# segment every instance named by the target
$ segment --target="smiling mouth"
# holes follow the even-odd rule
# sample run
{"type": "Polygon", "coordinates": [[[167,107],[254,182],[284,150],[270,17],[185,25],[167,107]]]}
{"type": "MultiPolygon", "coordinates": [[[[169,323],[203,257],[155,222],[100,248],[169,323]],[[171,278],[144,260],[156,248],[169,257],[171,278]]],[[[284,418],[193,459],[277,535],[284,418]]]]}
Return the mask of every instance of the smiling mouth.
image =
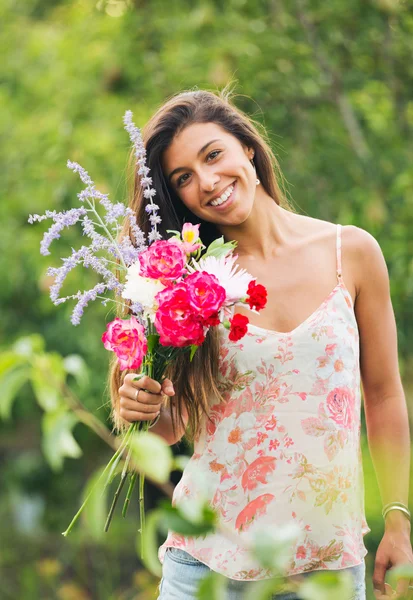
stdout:
{"type": "Polygon", "coordinates": [[[206,205],[209,206],[214,206],[212,207],[220,206],[226,203],[231,197],[233,193],[235,188],[236,182],[234,181],[233,183],[229,185],[224,193],[218,198],[211,201],[206,205]]]}

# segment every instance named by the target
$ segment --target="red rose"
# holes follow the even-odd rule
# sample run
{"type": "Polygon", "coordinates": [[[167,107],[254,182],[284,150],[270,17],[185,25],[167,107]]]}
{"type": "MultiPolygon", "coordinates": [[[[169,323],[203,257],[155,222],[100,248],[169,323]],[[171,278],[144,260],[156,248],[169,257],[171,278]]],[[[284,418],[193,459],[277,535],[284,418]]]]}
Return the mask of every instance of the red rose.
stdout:
{"type": "Polygon", "coordinates": [[[229,320],[231,325],[229,335],[229,339],[235,342],[239,340],[244,337],[248,330],[247,326],[250,320],[245,316],[240,314],[235,314],[233,318],[229,320]]]}
{"type": "Polygon", "coordinates": [[[247,301],[251,309],[254,309],[258,311],[264,308],[267,302],[267,290],[263,285],[255,283],[255,279],[249,283],[247,291],[248,296],[247,301]]]}

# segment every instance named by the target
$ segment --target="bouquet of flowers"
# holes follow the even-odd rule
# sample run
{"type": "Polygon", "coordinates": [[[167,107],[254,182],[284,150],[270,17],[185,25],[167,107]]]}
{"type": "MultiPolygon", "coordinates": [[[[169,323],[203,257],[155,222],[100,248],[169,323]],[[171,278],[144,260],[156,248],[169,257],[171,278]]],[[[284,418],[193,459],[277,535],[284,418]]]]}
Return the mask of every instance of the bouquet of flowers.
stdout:
{"type": "MultiPolygon", "coordinates": [[[[191,361],[198,347],[203,343],[209,329],[221,325],[228,329],[230,341],[238,341],[247,333],[249,320],[246,316],[233,313],[236,305],[246,305],[255,313],[266,305],[267,293],[265,287],[258,284],[249,273],[235,265],[237,257],[234,253],[236,241],[224,242],[223,237],[216,240],[206,249],[199,236],[199,225],[184,223],[181,231],[167,231],[172,235],[167,239],[162,239],[157,227],[161,221],[159,207],[152,201],[157,192],[150,187],[152,180],[145,160],[146,152],[139,128],[133,124],[131,110],[124,114],[124,124],[134,148],[144,198],[148,200],[146,207],[151,227],[147,240],[138,226],[134,212],[122,203],[111,204],[107,195],[98,191],[88,173],[77,163],[68,161],[68,167],[78,173],[86,188],[77,194],[82,206],[61,212],[46,211],[45,215],[30,215],[29,223],[52,218],[54,223],[45,234],[41,243],[41,253],[48,256],[50,243],[59,237],[64,228],[80,222],[84,233],[91,241],[63,259],[63,266],[48,269],[47,273],[55,278],[49,296],[56,305],[71,299],[77,300],[71,319],[74,325],[79,324],[85,308],[90,301],[99,299],[105,304],[111,301],[121,306],[129,318],[116,318],[108,324],[102,336],[104,347],[116,354],[121,370],[129,369],[138,371],[137,378],[147,375],[160,382],[168,365],[182,352],[189,352],[191,361]],[[67,274],[79,264],[92,268],[103,279],[91,289],[65,297],[58,297],[67,274]],[[120,219],[128,219],[133,238],[120,235],[120,219]],[[107,297],[106,292],[114,292],[115,298],[107,297]],[[114,263],[118,275],[110,268],[114,263]],[[106,213],[101,215],[101,205],[106,213]]],[[[122,437],[120,445],[103,472],[107,485],[114,480],[120,461],[125,459],[119,482],[104,529],[108,529],[121,489],[129,476],[129,485],[122,513],[125,516],[136,480],[137,470],[130,468],[132,434],[138,430],[148,431],[149,421],[139,421],[132,424],[122,437]]],[[[140,532],[143,533],[144,517],[143,489],[144,475],[139,473],[140,532]]],[[[64,534],[68,534],[86,503],[87,498],[64,534]]]]}

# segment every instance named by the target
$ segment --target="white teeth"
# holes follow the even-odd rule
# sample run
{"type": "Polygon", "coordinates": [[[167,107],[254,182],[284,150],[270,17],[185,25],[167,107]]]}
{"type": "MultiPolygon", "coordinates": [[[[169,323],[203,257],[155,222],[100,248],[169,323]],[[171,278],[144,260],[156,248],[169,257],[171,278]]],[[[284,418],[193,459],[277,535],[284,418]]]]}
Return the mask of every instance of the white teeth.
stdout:
{"type": "Polygon", "coordinates": [[[211,205],[214,206],[218,206],[225,202],[229,197],[231,195],[234,188],[234,187],[232,184],[227,190],[227,191],[222,194],[219,198],[210,202],[211,205]]]}

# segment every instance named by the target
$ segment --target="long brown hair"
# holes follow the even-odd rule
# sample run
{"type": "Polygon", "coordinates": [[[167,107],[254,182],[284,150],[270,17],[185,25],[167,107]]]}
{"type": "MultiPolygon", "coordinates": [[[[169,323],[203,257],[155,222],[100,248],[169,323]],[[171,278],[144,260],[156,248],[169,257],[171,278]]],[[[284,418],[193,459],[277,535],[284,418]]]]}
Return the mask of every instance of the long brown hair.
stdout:
{"type": "MultiPolygon", "coordinates": [[[[160,207],[158,213],[162,220],[158,230],[164,238],[170,237],[166,230],[181,230],[184,222],[200,223],[200,237],[206,246],[221,235],[214,224],[201,220],[186,207],[169,184],[162,170],[162,154],[183,129],[194,123],[216,123],[246,146],[255,149],[254,160],[257,176],[265,190],[277,204],[289,210],[293,211],[276,178],[283,182],[282,174],[277,160],[270,147],[265,129],[260,123],[255,122],[232,103],[228,86],[219,92],[203,90],[181,92],[169,98],[155,113],[141,131],[146,153],[146,164],[149,169],[153,187],[156,191],[155,203],[160,207]]],[[[188,414],[188,426],[185,436],[191,443],[199,433],[202,414],[208,417],[208,407],[212,401],[223,400],[219,387],[219,333],[217,327],[212,327],[191,362],[187,353],[182,355],[170,366],[166,375],[173,382],[175,395],[173,399],[175,410],[171,411],[173,432],[176,436],[177,417],[181,427],[185,427],[182,415],[184,407],[188,414]]],[[[129,162],[134,171],[129,206],[137,214],[137,224],[147,235],[151,227],[145,207],[146,203],[132,151],[129,162]]],[[[121,431],[127,425],[119,416],[119,388],[127,371],[120,372],[116,357],[114,355],[109,376],[109,383],[112,405],[112,416],[115,428],[121,431]]],[[[133,235],[126,221],[121,236],[129,235],[133,241],[133,235]]]]}

